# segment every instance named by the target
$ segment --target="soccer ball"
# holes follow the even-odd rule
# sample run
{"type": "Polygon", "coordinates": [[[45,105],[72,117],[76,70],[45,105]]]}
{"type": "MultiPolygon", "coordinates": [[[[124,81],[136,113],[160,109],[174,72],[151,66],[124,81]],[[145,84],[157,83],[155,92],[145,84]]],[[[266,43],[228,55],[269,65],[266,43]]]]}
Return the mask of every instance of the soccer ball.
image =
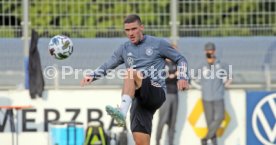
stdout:
{"type": "Polygon", "coordinates": [[[57,35],[53,37],[52,37],[49,43],[48,48],[51,55],[55,57],[53,58],[59,59],[57,60],[62,60],[68,58],[73,52],[73,44],[70,38],[66,36],[62,35],[57,35]]]}

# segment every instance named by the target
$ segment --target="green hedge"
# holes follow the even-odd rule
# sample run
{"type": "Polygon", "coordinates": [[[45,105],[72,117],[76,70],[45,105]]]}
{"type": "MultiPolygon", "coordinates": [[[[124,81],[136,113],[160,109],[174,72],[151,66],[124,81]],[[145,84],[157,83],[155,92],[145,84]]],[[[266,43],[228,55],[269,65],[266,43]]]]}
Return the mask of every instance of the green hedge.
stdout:
{"type": "MultiPolygon", "coordinates": [[[[42,36],[50,36],[63,33],[75,37],[119,37],[124,36],[122,30],[122,21],[127,14],[138,13],[147,27],[147,33],[159,36],[170,36],[170,0],[109,0],[58,0],[46,0],[48,1],[29,0],[29,8],[31,27],[37,29],[42,36]]],[[[257,35],[272,35],[276,34],[276,6],[275,2],[247,1],[245,0],[241,2],[234,1],[212,0],[214,1],[198,0],[190,2],[183,0],[179,0],[180,36],[233,36],[238,35],[242,36],[257,35]]],[[[10,0],[11,2],[6,1],[0,4],[0,13],[6,15],[9,13],[21,22],[22,18],[22,7],[21,0],[10,0]]],[[[0,37],[19,37],[17,30],[15,35],[12,32],[14,28],[8,27],[2,23],[1,28],[11,29],[10,34],[0,30],[0,37]]],[[[0,18],[0,21],[4,20],[0,18]]]]}

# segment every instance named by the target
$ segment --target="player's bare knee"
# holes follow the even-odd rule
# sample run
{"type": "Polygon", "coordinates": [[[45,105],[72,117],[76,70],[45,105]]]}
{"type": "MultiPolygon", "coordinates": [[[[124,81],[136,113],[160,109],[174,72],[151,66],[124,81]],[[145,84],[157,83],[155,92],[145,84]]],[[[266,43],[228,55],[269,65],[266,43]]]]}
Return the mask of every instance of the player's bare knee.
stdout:
{"type": "Polygon", "coordinates": [[[127,68],[126,75],[126,79],[132,79],[133,81],[134,78],[135,70],[131,68],[129,68],[128,70],[127,68]]]}
{"type": "Polygon", "coordinates": [[[132,79],[136,79],[134,80],[141,79],[139,80],[143,79],[143,74],[139,71],[135,70],[137,69],[130,68],[128,69],[127,70],[126,74],[127,78],[132,79]]]}
{"type": "Polygon", "coordinates": [[[134,75],[134,79],[137,81],[138,80],[142,80],[143,78],[143,74],[139,71],[135,71],[134,75]]]}

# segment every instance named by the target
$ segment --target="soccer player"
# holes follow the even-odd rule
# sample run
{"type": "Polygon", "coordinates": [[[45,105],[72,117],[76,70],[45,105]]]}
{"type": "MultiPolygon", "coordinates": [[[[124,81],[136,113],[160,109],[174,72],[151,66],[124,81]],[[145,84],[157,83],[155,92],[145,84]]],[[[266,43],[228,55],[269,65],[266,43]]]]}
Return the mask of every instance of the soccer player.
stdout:
{"type": "Polygon", "coordinates": [[[108,70],[116,68],[119,65],[124,63],[127,69],[126,77],[124,79],[124,85],[122,91],[121,103],[119,108],[115,108],[111,106],[106,106],[107,113],[113,117],[119,125],[125,125],[125,118],[131,104],[132,104],[130,111],[131,111],[130,117],[131,121],[131,129],[136,145],[149,145],[152,126],[152,121],[155,111],[162,105],[165,100],[166,93],[165,76],[166,75],[163,70],[165,65],[165,59],[168,58],[175,62],[179,69],[178,90],[184,90],[188,88],[187,62],[185,58],[170,45],[169,43],[162,39],[143,34],[144,27],[139,16],[134,14],[127,16],[124,21],[124,30],[129,40],[120,46],[106,62],[99,67],[90,75],[84,77],[81,81],[82,86],[88,84],[102,76],[106,75],[108,70]]]}
{"type": "Polygon", "coordinates": [[[208,132],[205,138],[202,139],[201,142],[202,145],[207,145],[207,141],[210,139],[213,145],[217,145],[217,140],[216,133],[221,124],[224,119],[225,113],[224,115],[225,110],[224,101],[224,95],[225,87],[228,87],[232,81],[232,78],[228,77],[230,76],[228,67],[229,66],[224,63],[223,63],[219,60],[217,58],[215,54],[216,51],[215,44],[210,42],[205,45],[206,62],[199,66],[201,67],[194,72],[196,72],[195,76],[199,76],[198,71],[199,70],[201,70],[202,76],[200,80],[200,82],[201,86],[200,86],[193,81],[191,84],[197,88],[202,90],[203,102],[205,116],[208,128],[208,132]],[[215,76],[213,78],[211,77],[210,77],[212,72],[210,71],[214,71],[215,76]],[[224,73],[216,73],[217,71],[221,71],[220,72],[224,71],[224,73]],[[220,76],[216,75],[219,74],[220,76]]]}

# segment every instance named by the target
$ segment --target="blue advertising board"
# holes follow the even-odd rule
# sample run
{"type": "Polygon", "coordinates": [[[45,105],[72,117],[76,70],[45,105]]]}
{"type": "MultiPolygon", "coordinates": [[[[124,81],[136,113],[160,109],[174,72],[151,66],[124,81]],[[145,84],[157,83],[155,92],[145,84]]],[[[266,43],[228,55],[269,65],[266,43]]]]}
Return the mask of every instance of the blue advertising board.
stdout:
{"type": "Polygon", "coordinates": [[[246,120],[247,125],[247,145],[276,145],[276,92],[269,92],[265,91],[267,92],[247,92],[246,102],[247,102],[246,108],[247,112],[247,117],[246,115],[247,121],[246,120]]]}

